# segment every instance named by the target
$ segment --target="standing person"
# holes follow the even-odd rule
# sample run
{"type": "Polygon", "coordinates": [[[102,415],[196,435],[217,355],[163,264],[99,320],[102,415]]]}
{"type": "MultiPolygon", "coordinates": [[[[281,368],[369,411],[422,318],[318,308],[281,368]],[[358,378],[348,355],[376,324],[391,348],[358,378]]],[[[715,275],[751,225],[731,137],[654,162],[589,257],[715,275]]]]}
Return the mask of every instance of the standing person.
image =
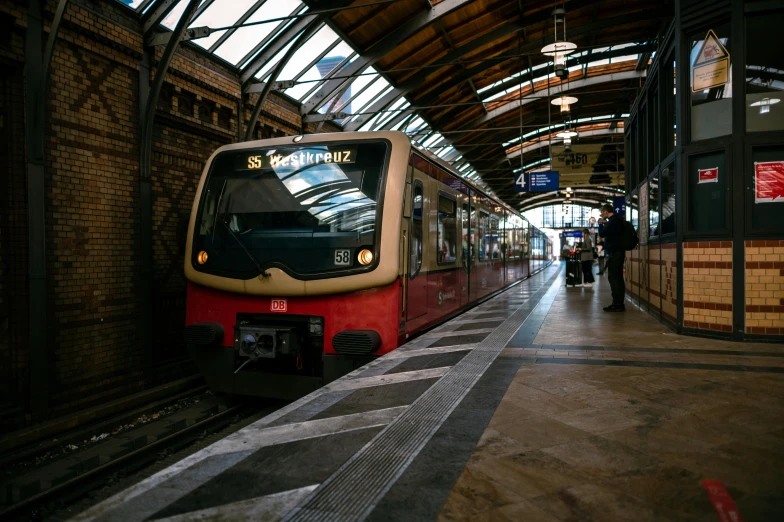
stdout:
{"type": "Polygon", "coordinates": [[[583,236],[583,240],[578,248],[583,276],[583,281],[582,287],[591,288],[594,281],[592,270],[593,260],[593,246],[588,229],[583,229],[582,232],[583,236]]]}
{"type": "Polygon", "coordinates": [[[561,256],[563,260],[567,260],[569,257],[570,253],[570,249],[569,245],[565,243],[562,249],[561,256]]]}
{"type": "Polygon", "coordinates": [[[601,207],[601,219],[599,227],[599,236],[604,239],[604,247],[607,257],[607,266],[608,278],[611,288],[613,303],[609,306],[605,307],[603,311],[612,312],[625,312],[624,300],[625,296],[625,285],[623,273],[625,254],[622,241],[623,227],[623,218],[615,213],[612,205],[606,204],[601,207]]]}

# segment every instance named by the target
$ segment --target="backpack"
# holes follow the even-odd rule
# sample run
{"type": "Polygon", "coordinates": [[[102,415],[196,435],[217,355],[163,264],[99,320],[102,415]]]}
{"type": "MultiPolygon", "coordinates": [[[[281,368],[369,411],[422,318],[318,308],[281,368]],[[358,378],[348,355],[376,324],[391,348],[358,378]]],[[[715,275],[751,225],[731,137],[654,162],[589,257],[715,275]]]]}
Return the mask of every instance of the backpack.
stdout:
{"type": "Polygon", "coordinates": [[[639,243],[637,232],[632,224],[626,220],[622,220],[622,230],[621,243],[624,250],[629,251],[633,250],[639,243]]]}

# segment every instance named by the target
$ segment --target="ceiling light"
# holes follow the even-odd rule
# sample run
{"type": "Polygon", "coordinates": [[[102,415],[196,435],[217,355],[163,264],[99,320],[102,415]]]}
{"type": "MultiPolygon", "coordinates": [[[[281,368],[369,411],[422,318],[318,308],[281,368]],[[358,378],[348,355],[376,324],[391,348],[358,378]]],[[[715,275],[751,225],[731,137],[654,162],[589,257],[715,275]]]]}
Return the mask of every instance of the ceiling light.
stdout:
{"type": "Polygon", "coordinates": [[[578,136],[578,133],[574,131],[563,131],[556,134],[556,136],[560,138],[570,138],[578,136]]]}
{"type": "Polygon", "coordinates": [[[562,79],[568,76],[568,72],[565,66],[567,55],[571,54],[576,48],[575,44],[567,41],[566,36],[566,31],[565,10],[562,8],[557,8],[553,10],[554,22],[554,43],[548,45],[542,48],[541,52],[545,55],[553,57],[555,75],[562,79]]]}
{"type": "Polygon", "coordinates": [[[780,99],[776,98],[764,98],[761,100],[750,104],[750,106],[754,107],[758,106],[760,108],[759,111],[760,114],[765,114],[770,112],[770,106],[780,102],[780,99]]]}
{"type": "Polygon", "coordinates": [[[569,96],[561,96],[557,98],[555,98],[550,102],[554,105],[560,105],[560,112],[570,112],[570,105],[575,103],[579,100],[575,97],[569,96]]]}

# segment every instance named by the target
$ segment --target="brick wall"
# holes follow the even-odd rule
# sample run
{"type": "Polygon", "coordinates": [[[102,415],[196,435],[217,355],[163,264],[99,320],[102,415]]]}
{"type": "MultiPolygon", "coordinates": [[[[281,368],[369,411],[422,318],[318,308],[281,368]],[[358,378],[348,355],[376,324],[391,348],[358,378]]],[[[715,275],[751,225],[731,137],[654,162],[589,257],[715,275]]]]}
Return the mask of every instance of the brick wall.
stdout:
{"type": "Polygon", "coordinates": [[[658,244],[652,244],[648,246],[648,284],[649,304],[650,310],[660,314],[661,311],[661,278],[662,274],[661,265],[661,246],[658,244]]]}
{"type": "Polygon", "coordinates": [[[732,332],[732,241],[701,241],[683,243],[684,297],[684,327],[725,332],[732,332]]]}
{"type": "MultiPolygon", "coordinates": [[[[185,45],[180,47],[166,76],[155,119],[152,161],[154,303],[140,303],[138,293],[140,229],[139,218],[139,86],[143,51],[138,18],[114,1],[70,0],[55,47],[50,74],[46,125],[47,259],[52,416],[63,415],[196,372],[182,346],[186,284],[182,269],[184,248],[183,232],[206,158],[219,146],[237,141],[239,121],[245,127],[258,95],[240,97],[241,86],[236,72],[185,45]],[[141,308],[153,306],[153,346],[146,351],[138,338],[141,308]]],[[[12,0],[0,3],[0,27],[8,28],[0,38],[0,152],[10,160],[0,163],[0,409],[2,431],[17,428],[29,421],[27,294],[26,168],[24,154],[24,49],[27,1],[12,0]]],[[[269,94],[254,132],[256,138],[298,134],[303,130],[298,105],[275,93],[269,94]]],[[[46,1],[45,30],[53,16],[56,0],[46,1]]],[[[152,58],[153,73],[164,48],[159,46],[152,58]]],[[[333,123],[325,123],[321,132],[339,131],[333,123]]],[[[317,126],[311,123],[305,130],[313,133],[317,126]]]]}
{"type": "Polygon", "coordinates": [[[673,324],[677,324],[677,272],[678,268],[677,263],[677,245],[673,243],[661,245],[661,269],[662,279],[661,284],[662,312],[662,316],[673,324]]]}
{"type": "Polygon", "coordinates": [[[784,335],[784,240],[750,240],[745,242],[745,293],[746,299],[745,320],[746,332],[750,334],[773,335],[784,335]]]}

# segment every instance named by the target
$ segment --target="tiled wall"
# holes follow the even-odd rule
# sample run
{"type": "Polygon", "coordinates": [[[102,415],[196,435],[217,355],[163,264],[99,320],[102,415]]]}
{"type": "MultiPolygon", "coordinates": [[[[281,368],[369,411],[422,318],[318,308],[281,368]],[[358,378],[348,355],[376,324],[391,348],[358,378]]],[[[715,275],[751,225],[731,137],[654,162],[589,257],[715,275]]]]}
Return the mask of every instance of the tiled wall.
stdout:
{"type": "Polygon", "coordinates": [[[745,294],[746,298],[745,321],[746,332],[751,334],[774,335],[784,335],[784,240],[750,240],[745,242],[745,294]]]}
{"type": "Polygon", "coordinates": [[[732,332],[732,241],[701,241],[699,242],[687,242],[683,243],[684,297],[684,327],[723,332],[732,332]]]}
{"type": "Polygon", "coordinates": [[[661,280],[662,292],[662,314],[664,318],[674,324],[677,324],[677,285],[678,281],[677,272],[677,245],[673,243],[661,245],[662,281],[661,280]]]}

